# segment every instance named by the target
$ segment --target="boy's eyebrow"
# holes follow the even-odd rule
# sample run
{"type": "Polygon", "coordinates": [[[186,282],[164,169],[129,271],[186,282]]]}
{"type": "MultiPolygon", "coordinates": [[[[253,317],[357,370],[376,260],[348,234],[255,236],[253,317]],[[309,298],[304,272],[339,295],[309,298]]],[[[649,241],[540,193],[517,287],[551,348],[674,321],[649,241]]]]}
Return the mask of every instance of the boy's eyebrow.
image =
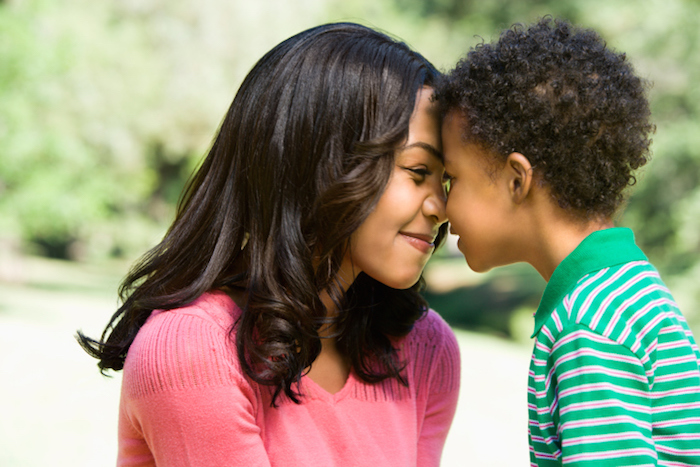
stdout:
{"type": "Polygon", "coordinates": [[[432,155],[436,158],[442,163],[444,164],[444,157],[441,151],[429,144],[424,142],[417,142],[402,147],[401,150],[405,150],[417,147],[421,148],[432,155]]]}

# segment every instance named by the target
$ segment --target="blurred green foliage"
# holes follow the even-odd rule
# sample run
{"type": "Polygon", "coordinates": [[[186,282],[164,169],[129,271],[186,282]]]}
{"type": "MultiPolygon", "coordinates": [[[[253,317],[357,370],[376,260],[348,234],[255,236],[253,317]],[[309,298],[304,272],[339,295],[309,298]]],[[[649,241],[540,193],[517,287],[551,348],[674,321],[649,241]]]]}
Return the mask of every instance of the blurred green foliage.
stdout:
{"type": "Polygon", "coordinates": [[[700,2],[692,0],[428,0],[260,0],[251,3],[240,0],[107,0],[99,3],[85,0],[7,0],[0,3],[0,250],[9,248],[63,258],[91,260],[107,257],[134,257],[159,240],[171,218],[184,180],[202,157],[241,80],[257,59],[278,42],[305,28],[327,21],[351,20],[378,28],[403,39],[447,71],[473,45],[496,38],[501,30],[515,22],[530,22],[547,13],[598,30],[613,48],[625,51],[641,75],[651,81],[650,98],[657,127],[651,163],[641,171],[626,212],[618,221],[635,229],[639,242],[685,304],[698,308],[700,297],[694,282],[700,275],[700,63],[700,2]]]}
{"type": "Polygon", "coordinates": [[[155,243],[169,222],[184,181],[203,153],[246,71],[272,44],[322,19],[312,10],[282,1],[253,3],[220,1],[105,1],[68,0],[60,3],[45,0],[31,0],[0,3],[0,219],[0,241],[53,257],[80,259],[123,255],[131,257],[155,243]],[[276,21],[267,17],[274,12],[276,21]]]}

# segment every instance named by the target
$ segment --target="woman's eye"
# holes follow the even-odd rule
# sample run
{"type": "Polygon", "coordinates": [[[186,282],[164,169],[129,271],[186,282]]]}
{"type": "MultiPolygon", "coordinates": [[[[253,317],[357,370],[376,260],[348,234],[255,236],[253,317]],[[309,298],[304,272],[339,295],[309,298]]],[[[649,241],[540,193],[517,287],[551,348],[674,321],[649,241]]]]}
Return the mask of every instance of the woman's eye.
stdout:
{"type": "Polygon", "coordinates": [[[421,168],[423,167],[420,168],[407,168],[405,169],[416,175],[422,180],[431,175],[433,173],[426,168],[421,168]]]}

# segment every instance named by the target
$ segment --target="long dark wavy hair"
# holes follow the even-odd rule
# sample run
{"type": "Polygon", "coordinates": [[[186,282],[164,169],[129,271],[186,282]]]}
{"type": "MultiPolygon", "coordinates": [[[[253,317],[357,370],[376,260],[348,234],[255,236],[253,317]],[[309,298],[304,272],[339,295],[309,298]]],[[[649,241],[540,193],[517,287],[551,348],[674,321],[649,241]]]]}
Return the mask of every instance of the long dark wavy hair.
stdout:
{"type": "MultiPolygon", "coordinates": [[[[318,329],[329,321],[320,293],[328,292],[339,310],[333,320],[338,346],[361,379],[372,384],[392,377],[407,385],[392,338],[406,335],[427,307],[419,293],[423,279],[407,290],[394,290],[361,273],[345,294],[336,278],[351,236],[375,206],[387,184],[394,165],[394,153],[405,141],[418,90],[423,86],[433,86],[440,75],[427,60],[404,44],[370,28],[350,23],[326,24],[301,32],[273,48],[253,67],[238,91],[205,160],[185,187],[174,221],[163,240],[136,263],[119,288],[122,305],[111,318],[99,341],[78,333],[79,344],[98,361],[100,370],[122,370],[130,344],[153,310],[183,307],[209,290],[243,287],[246,297],[241,317],[234,326],[238,356],[246,375],[258,383],[275,387],[273,402],[281,391],[298,403],[298,390],[294,385],[322,350],[318,329]]],[[[446,234],[444,225],[435,243],[439,244],[446,234]]]]}

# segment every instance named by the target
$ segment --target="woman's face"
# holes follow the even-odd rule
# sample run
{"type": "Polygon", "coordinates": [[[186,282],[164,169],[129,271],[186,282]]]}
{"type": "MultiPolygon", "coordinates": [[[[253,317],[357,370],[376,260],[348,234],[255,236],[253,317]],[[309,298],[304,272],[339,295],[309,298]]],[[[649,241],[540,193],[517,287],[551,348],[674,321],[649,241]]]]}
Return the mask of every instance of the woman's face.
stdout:
{"type": "Polygon", "coordinates": [[[340,274],[342,279],[349,284],[362,272],[392,288],[401,289],[409,288],[417,282],[435,247],[434,243],[439,228],[447,219],[445,213],[445,188],[443,183],[444,167],[442,159],[440,129],[435,106],[431,103],[432,89],[425,87],[418,91],[415,108],[409,124],[408,138],[405,145],[396,151],[394,168],[384,192],[373,211],[351,237],[351,247],[342,264],[340,274]]]}

